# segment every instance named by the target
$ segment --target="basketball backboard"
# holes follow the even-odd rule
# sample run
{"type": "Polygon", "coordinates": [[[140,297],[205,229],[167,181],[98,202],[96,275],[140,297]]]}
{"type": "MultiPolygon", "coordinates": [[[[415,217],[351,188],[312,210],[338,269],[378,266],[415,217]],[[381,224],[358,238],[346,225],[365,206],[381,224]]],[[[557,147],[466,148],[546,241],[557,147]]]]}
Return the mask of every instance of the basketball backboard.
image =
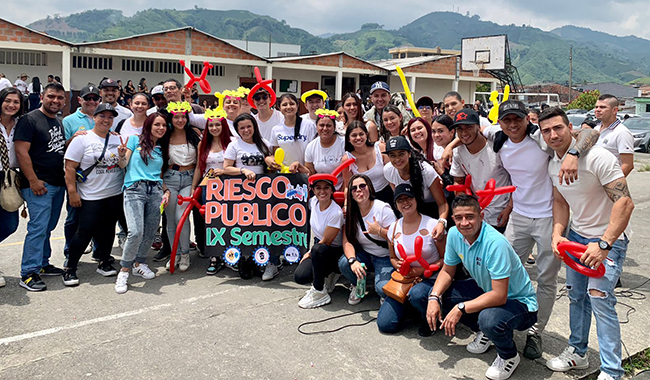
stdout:
{"type": "Polygon", "coordinates": [[[505,70],[507,35],[497,35],[495,36],[487,36],[466,38],[462,39],[461,46],[461,69],[466,71],[473,70],[505,70]]]}

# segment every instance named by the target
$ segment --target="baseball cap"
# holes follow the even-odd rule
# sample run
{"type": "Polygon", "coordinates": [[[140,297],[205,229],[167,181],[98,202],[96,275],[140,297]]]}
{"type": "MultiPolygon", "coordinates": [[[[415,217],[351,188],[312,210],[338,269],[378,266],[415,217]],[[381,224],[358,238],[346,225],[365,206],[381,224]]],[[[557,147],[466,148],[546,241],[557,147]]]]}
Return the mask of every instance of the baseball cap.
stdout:
{"type": "Polygon", "coordinates": [[[433,108],[434,104],[434,103],[433,99],[427,96],[423,96],[418,99],[416,103],[416,107],[425,106],[429,106],[433,108]]]}
{"type": "Polygon", "coordinates": [[[97,87],[93,85],[89,85],[82,88],[79,95],[81,98],[85,98],[88,95],[93,94],[99,96],[100,96],[100,93],[97,87]]]}
{"type": "Polygon", "coordinates": [[[506,116],[510,114],[514,114],[521,118],[526,118],[528,115],[528,110],[524,103],[520,101],[516,100],[507,100],[499,105],[499,119],[502,119],[506,116]]]}
{"type": "Polygon", "coordinates": [[[162,85],[158,85],[152,88],[151,93],[152,97],[156,95],[162,95],[164,94],[164,90],[162,85]]]}
{"type": "Polygon", "coordinates": [[[406,137],[402,136],[397,136],[395,137],[391,137],[388,141],[386,145],[386,150],[382,153],[386,154],[392,151],[401,150],[411,151],[411,147],[406,137]]]}
{"type": "Polygon", "coordinates": [[[119,88],[119,86],[115,80],[108,78],[103,80],[102,80],[99,86],[100,89],[110,87],[119,88]]]}
{"type": "Polygon", "coordinates": [[[398,185],[395,189],[394,194],[394,201],[396,201],[400,196],[405,195],[415,199],[415,195],[410,184],[406,183],[403,183],[398,185]]]}
{"type": "Polygon", "coordinates": [[[377,81],[379,82],[376,82],[371,86],[370,93],[371,94],[377,90],[382,90],[386,91],[390,93],[390,89],[387,83],[386,83],[382,81],[377,81]]]}
{"type": "Polygon", "coordinates": [[[451,128],[455,128],[458,125],[480,125],[479,115],[472,109],[468,108],[464,108],[457,112],[454,118],[454,123],[451,128]]]}
{"type": "Polygon", "coordinates": [[[101,103],[96,109],[93,115],[96,115],[102,112],[103,112],[107,111],[112,113],[114,117],[118,117],[118,113],[115,108],[111,105],[107,103],[101,103]]]}

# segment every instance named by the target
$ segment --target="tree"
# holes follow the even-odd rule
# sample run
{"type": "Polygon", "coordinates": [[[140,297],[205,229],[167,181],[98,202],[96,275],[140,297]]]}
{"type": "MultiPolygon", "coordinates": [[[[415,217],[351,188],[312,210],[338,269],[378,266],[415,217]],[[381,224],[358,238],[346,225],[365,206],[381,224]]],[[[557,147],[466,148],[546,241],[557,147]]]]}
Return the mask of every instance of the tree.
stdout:
{"type": "Polygon", "coordinates": [[[597,100],[600,95],[601,95],[599,90],[594,90],[590,91],[587,91],[581,94],[575,99],[570,103],[568,104],[567,109],[577,109],[590,110],[594,108],[597,100]]]}

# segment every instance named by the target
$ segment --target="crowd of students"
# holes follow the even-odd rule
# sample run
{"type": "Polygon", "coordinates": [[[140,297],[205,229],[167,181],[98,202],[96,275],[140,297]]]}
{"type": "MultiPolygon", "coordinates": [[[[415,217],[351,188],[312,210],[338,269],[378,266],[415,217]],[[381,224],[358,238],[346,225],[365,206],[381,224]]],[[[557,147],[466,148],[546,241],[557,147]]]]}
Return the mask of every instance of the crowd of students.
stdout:
{"type": "MultiPolygon", "coordinates": [[[[532,360],[542,356],[541,334],[553,310],[561,261],[557,244],[567,239],[588,245],[581,261],[588,266],[606,265],[605,277],[594,279],[567,268],[572,333],[567,350],[546,364],[555,371],[587,367],[586,348],[592,309],[598,325],[602,380],[622,376],[620,342],[613,290],[621,271],[627,245],[626,229],[633,207],[625,179],[629,140],[623,125],[615,119],[617,100],[609,95],[600,98],[596,114],[610,139],[599,141],[599,132],[588,127],[576,135],[562,110],[553,108],[536,115],[538,125],[530,122],[529,111],[522,102],[510,100],[499,105],[498,125],[494,125],[452,91],[443,96],[444,114],[438,115],[432,99],[425,96],[416,102],[420,116],[413,115],[399,94],[391,94],[388,84],[377,81],[369,91],[373,106],[365,113],[357,93],[344,94],[339,112],[325,109],[326,94],[316,90],[304,94],[301,99],[287,93],[271,105],[272,94],[262,88],[252,95],[254,114],[245,99],[249,89],[224,90],[222,107],[203,111],[182,100],[192,95],[175,78],[162,82],[152,98],[144,92],[133,93],[129,110],[117,104],[118,83],[108,78],[80,90],[78,110],[60,123],[55,115],[65,106],[65,91],[58,82],[45,85],[40,108],[23,115],[22,93],[12,87],[0,91],[0,155],[3,175],[18,169],[29,216],[21,266],[21,286],[30,291],[43,291],[47,286],[40,276],[62,276],[65,286],[78,286],[77,265],[91,241],[100,276],[116,276],[115,292],[127,293],[130,274],[150,281],[156,275],[146,262],[162,218],[162,248],[152,260],[169,260],[169,244],[181,228],[175,263],[181,272],[190,269],[190,222],[179,225],[187,204],[177,205],[176,196],[191,196],[204,176],[234,175],[254,181],[258,175],[279,170],[273,152],[282,147],[290,172],[308,174],[313,196],[308,202],[314,243],[295,269],[295,282],[311,286],[298,305],[303,309],[326,305],[341,274],[351,283],[348,302],[355,306],[366,295],[357,288],[358,282],[374,272],[374,291],[381,297],[377,326],[385,334],[401,329],[411,314],[420,319],[419,335],[427,337],[440,328],[452,336],[459,321],[477,333],[466,350],[479,355],[495,345],[498,356],[485,374],[490,379],[507,379],[521,361],[512,337],[514,330],[528,331],[523,355],[532,360]],[[66,258],[63,269],[51,265],[50,233],[56,226],[66,196],[66,258]],[[464,186],[469,194],[482,191],[493,178],[496,187],[516,185],[515,193],[496,195],[490,204],[482,204],[472,195],[446,190],[447,185],[464,186]],[[407,291],[402,299],[387,291],[405,267],[407,291]],[[523,267],[536,243],[537,290],[523,267]],[[111,252],[116,234],[123,251],[118,272],[111,252]],[[354,161],[335,177],[310,177],[315,174],[328,174],[353,157],[354,161]],[[422,261],[409,262],[398,252],[413,256],[419,243],[422,261]],[[343,191],[342,205],[334,201],[333,193],[343,191]],[[570,209],[573,213],[573,224],[565,235],[570,209]],[[300,100],[310,112],[299,116],[300,100]],[[587,205],[593,200],[599,209],[595,211],[587,205]]],[[[0,242],[18,229],[18,211],[0,209],[0,242]]],[[[193,219],[198,255],[205,255],[205,225],[196,208],[193,219]]],[[[262,280],[271,280],[281,271],[282,259],[274,253],[262,272],[262,280]]],[[[224,265],[220,256],[212,256],[205,274],[215,275],[224,265]]]]}

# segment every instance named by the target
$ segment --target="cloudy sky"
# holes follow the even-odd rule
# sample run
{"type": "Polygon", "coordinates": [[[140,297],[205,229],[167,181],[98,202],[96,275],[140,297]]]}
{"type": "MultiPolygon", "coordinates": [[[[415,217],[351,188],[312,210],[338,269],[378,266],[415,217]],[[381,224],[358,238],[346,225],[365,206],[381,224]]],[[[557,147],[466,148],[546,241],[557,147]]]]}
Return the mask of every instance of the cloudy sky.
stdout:
{"type": "Polygon", "coordinates": [[[569,24],[585,27],[620,36],[633,35],[650,39],[650,28],[643,28],[644,20],[650,20],[650,8],[647,0],[557,0],[535,1],[501,0],[464,0],[456,3],[437,0],[402,0],[399,8],[396,1],[316,0],[303,0],[299,2],[288,0],[255,0],[224,1],[218,0],[196,0],[188,2],[161,0],[154,2],[142,0],[114,0],[109,3],[93,2],[77,0],[37,0],[29,3],[28,7],[22,2],[13,1],[4,3],[1,17],[20,24],[27,24],[41,18],[58,13],[62,16],[95,8],[110,8],[122,10],[126,16],[150,7],[186,9],[195,6],[212,9],[246,9],[258,14],[268,15],[280,20],[284,19],[290,26],[304,29],[315,35],[356,31],[364,23],[374,22],[385,25],[385,29],[396,29],[430,12],[437,11],[454,11],[462,13],[478,14],[482,19],[501,24],[531,25],[546,30],[569,24]]]}

